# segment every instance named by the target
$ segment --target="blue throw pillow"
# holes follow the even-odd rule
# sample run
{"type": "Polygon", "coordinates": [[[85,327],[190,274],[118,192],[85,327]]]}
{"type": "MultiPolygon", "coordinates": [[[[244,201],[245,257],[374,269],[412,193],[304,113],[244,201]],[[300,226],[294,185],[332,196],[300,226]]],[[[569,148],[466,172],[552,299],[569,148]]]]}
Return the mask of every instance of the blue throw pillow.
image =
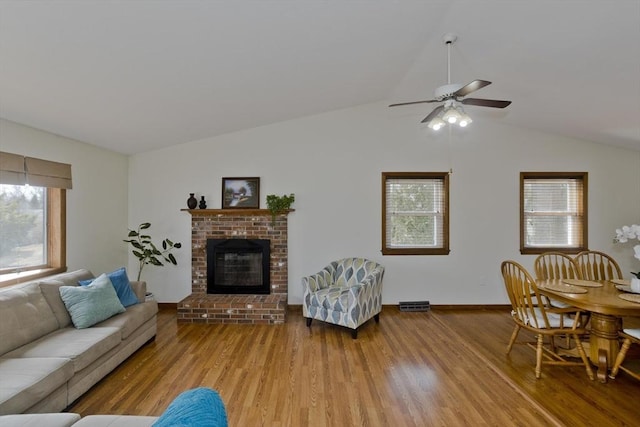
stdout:
{"type": "MultiPolygon", "coordinates": [[[[123,306],[126,307],[139,303],[139,302],[132,288],[124,267],[107,274],[112,283],[118,297],[123,306]]],[[[82,280],[78,282],[81,286],[85,286],[91,284],[94,279],[89,279],[87,280],[82,280]]]]}
{"type": "Polygon", "coordinates": [[[210,388],[202,387],[186,391],[177,396],[155,423],[151,427],[228,427],[226,411],[224,404],[218,393],[210,388]]]}
{"type": "Polygon", "coordinates": [[[118,298],[114,288],[109,278],[104,273],[94,280],[92,284],[85,286],[61,286],[59,290],[61,298],[70,315],[72,321],[75,327],[79,329],[87,328],[93,325],[125,311],[125,309],[118,298]]]}

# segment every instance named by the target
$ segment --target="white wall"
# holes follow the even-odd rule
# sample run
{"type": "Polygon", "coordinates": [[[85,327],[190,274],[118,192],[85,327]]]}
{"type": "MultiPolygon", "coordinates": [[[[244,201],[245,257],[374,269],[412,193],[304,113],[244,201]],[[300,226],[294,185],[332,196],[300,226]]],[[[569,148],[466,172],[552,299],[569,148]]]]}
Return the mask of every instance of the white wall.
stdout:
{"type": "Polygon", "coordinates": [[[622,225],[640,222],[640,152],[561,137],[501,125],[499,118],[487,118],[476,112],[473,125],[467,129],[435,134],[420,129],[421,111],[391,110],[380,104],[370,104],[184,144],[131,157],[0,119],[0,150],[72,164],[74,188],[67,192],[67,257],[69,269],[88,268],[97,274],[126,264],[132,278],[137,274],[137,264],[123,241],[127,228],[149,220],[154,241],[168,237],[185,245],[175,253],[180,265],[161,268],[146,266],[143,276],[160,302],[177,302],[190,293],[190,215],[182,210],[191,191],[206,197],[210,208],[220,208],[222,176],[260,176],[262,208],[267,194],[296,193],[295,212],[289,216],[289,303],[301,303],[300,277],[317,271],[332,260],[345,256],[364,256],[385,264],[384,304],[393,304],[403,300],[430,300],[432,304],[494,304],[507,302],[498,268],[503,259],[514,259],[531,269],[534,257],[519,255],[518,182],[520,171],[589,171],[589,247],[613,254],[626,272],[640,270],[640,262],[632,257],[632,244],[612,244],[613,231],[622,225]],[[447,256],[381,256],[380,251],[381,171],[444,171],[451,169],[451,254],[447,256]]]}
{"type": "MultiPolygon", "coordinates": [[[[266,194],[296,193],[295,212],[289,216],[289,303],[301,304],[300,277],[317,271],[333,260],[347,256],[369,257],[386,266],[383,302],[390,305],[405,300],[430,300],[432,304],[500,304],[508,302],[499,273],[500,261],[513,258],[531,269],[534,257],[519,255],[519,171],[589,171],[589,247],[614,254],[625,272],[640,268],[640,262],[632,258],[631,245],[612,245],[615,227],[640,221],[640,152],[545,134],[501,125],[499,118],[488,117],[475,109],[473,125],[466,129],[435,135],[419,128],[420,109],[392,110],[379,103],[362,106],[275,124],[132,156],[130,160],[129,224],[152,221],[151,235],[158,240],[167,237],[183,243],[185,248],[175,253],[180,265],[162,268],[148,267],[143,276],[160,302],[177,302],[190,293],[190,215],[182,210],[191,191],[206,196],[209,208],[221,208],[221,177],[259,176],[261,180],[261,207],[266,207],[266,194]],[[381,256],[381,171],[445,171],[452,167],[451,180],[451,253],[447,256],[381,256]]],[[[129,257],[131,269],[135,268],[135,260],[129,257]]]]}
{"type": "Polygon", "coordinates": [[[72,164],[73,189],[67,190],[67,263],[69,270],[88,268],[95,274],[111,271],[127,264],[127,246],[122,240],[127,237],[128,157],[81,142],[62,137],[5,120],[0,119],[0,150],[60,162],[72,164]]]}

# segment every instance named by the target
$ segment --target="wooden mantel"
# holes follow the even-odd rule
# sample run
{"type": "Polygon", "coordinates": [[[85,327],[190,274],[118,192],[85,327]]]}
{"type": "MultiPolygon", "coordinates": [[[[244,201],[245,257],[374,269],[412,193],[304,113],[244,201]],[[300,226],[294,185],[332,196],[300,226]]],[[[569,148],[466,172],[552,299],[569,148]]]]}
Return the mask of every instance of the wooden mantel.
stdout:
{"type": "MultiPolygon", "coordinates": [[[[249,216],[256,215],[271,215],[270,209],[230,209],[181,209],[181,211],[188,212],[192,215],[200,215],[204,216],[211,215],[245,215],[249,216]]],[[[287,214],[295,211],[295,209],[288,209],[278,214],[287,214]]]]}

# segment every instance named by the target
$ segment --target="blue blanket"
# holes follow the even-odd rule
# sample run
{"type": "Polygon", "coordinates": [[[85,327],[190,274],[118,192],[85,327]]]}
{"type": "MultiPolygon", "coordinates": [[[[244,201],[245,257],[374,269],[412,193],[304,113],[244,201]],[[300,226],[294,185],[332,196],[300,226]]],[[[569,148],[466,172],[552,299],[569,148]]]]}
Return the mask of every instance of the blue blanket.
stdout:
{"type": "Polygon", "coordinates": [[[228,427],[226,411],[224,403],[217,392],[209,388],[201,387],[186,391],[177,396],[160,417],[153,425],[153,427],[228,427]]]}

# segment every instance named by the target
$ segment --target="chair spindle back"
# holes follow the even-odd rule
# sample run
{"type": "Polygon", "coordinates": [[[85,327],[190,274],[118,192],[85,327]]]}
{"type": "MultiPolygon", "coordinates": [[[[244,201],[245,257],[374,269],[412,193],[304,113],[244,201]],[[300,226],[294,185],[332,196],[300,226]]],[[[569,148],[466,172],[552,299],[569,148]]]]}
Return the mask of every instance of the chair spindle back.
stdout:
{"type": "Polygon", "coordinates": [[[536,278],[540,280],[569,279],[582,279],[582,277],[576,263],[572,257],[564,253],[556,252],[546,252],[541,254],[535,259],[534,264],[536,278]]]}
{"type": "Polygon", "coordinates": [[[536,328],[549,328],[549,323],[544,305],[534,280],[525,268],[515,261],[508,260],[501,263],[501,269],[507,292],[513,308],[512,315],[521,323],[536,328]]]}
{"type": "Polygon", "coordinates": [[[585,280],[603,280],[622,279],[623,277],[622,272],[618,264],[612,257],[605,253],[597,251],[583,251],[576,255],[575,260],[580,273],[585,280]]]}

